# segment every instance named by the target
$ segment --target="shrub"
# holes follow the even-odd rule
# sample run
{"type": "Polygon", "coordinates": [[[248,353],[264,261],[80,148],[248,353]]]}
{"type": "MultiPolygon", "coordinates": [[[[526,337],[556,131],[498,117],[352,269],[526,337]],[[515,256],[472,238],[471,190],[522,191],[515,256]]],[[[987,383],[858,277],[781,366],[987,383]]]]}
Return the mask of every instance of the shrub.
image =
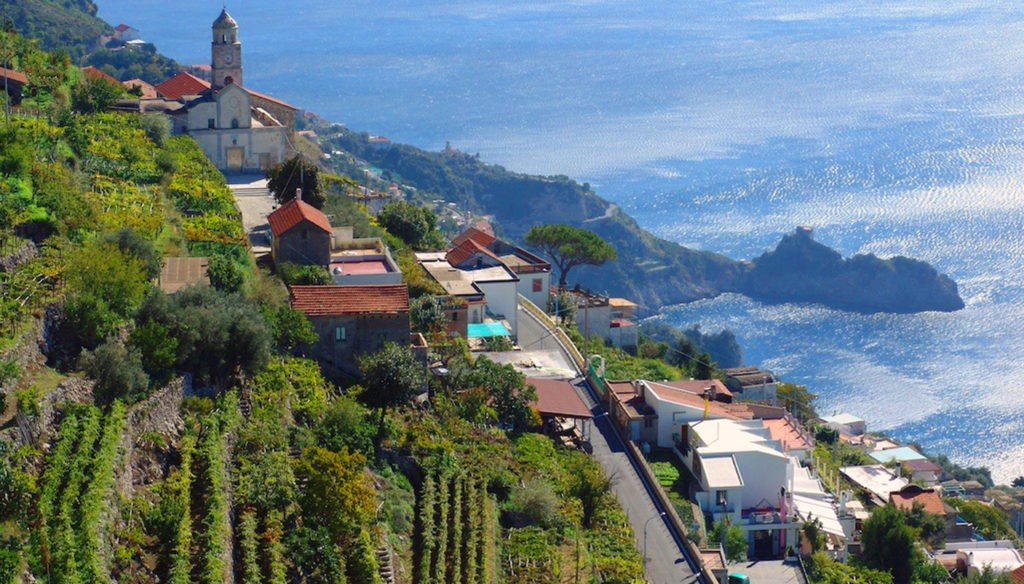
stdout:
{"type": "Polygon", "coordinates": [[[144,272],[149,280],[159,276],[162,266],[162,255],[151,242],[134,231],[127,228],[122,228],[107,236],[106,241],[114,245],[127,257],[133,258],[139,261],[144,272]]]}
{"type": "Polygon", "coordinates": [[[332,284],[333,280],[329,272],[321,266],[301,265],[286,262],[281,264],[278,268],[279,274],[286,284],[291,285],[327,285],[332,284]]]}
{"type": "Polygon", "coordinates": [[[348,581],[354,584],[379,584],[383,582],[379,574],[373,543],[369,533],[366,529],[362,529],[351,545],[346,558],[346,573],[348,581]]]}
{"type": "Polygon", "coordinates": [[[233,261],[229,258],[222,255],[215,255],[209,259],[208,275],[210,280],[210,284],[217,290],[227,293],[233,293],[240,292],[244,284],[244,274],[241,268],[233,261]]]}
{"type": "Polygon", "coordinates": [[[127,401],[133,401],[144,395],[149,383],[149,378],[143,368],[141,357],[138,351],[128,349],[120,341],[110,340],[93,351],[84,351],[79,362],[88,376],[95,381],[94,396],[98,403],[109,403],[116,399],[123,399],[127,401]]]}
{"type": "Polygon", "coordinates": [[[733,525],[729,525],[723,521],[714,524],[714,525],[708,537],[711,542],[720,543],[729,561],[741,561],[746,559],[747,545],[747,538],[743,531],[739,526],[733,525]]]}
{"type": "Polygon", "coordinates": [[[511,511],[524,521],[526,525],[536,525],[544,528],[555,526],[559,521],[559,500],[550,483],[540,479],[532,479],[524,485],[513,490],[509,505],[511,511]]]}

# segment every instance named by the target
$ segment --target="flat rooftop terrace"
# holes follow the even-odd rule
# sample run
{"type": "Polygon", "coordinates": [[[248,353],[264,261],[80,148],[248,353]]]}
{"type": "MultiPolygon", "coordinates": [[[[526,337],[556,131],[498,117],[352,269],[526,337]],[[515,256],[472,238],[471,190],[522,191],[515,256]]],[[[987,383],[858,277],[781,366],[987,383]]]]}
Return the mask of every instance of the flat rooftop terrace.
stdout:
{"type": "Polygon", "coordinates": [[[391,267],[385,260],[372,259],[367,260],[345,261],[333,261],[330,265],[331,274],[354,275],[379,274],[393,273],[391,267]]]}

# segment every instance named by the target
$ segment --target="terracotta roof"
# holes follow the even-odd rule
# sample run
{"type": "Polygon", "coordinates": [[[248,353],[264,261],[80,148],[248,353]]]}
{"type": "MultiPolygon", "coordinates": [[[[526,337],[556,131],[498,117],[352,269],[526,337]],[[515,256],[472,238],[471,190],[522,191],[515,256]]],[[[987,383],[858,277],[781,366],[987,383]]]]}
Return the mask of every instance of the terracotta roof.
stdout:
{"type": "Polygon", "coordinates": [[[533,406],[543,415],[553,415],[580,418],[591,418],[591,412],[576,392],[574,387],[569,382],[561,380],[534,378],[527,378],[527,383],[536,389],[537,399],[533,406]]]}
{"type": "Polygon", "coordinates": [[[89,66],[82,68],[83,73],[90,79],[101,79],[114,84],[119,84],[119,82],[113,77],[99,69],[93,66],[89,66]]]}
{"type": "Polygon", "coordinates": [[[1014,570],[1009,573],[1008,576],[1011,582],[1015,584],[1024,584],[1024,565],[1014,570]]]}
{"type": "Polygon", "coordinates": [[[307,220],[328,233],[332,233],[332,229],[328,219],[321,211],[299,199],[292,199],[267,216],[267,219],[272,232],[275,237],[279,237],[302,221],[307,220]]]}
{"type": "Polygon", "coordinates": [[[920,459],[916,460],[907,460],[902,463],[903,467],[913,472],[928,472],[941,473],[942,469],[941,467],[927,459],[920,459]]]}
{"type": "Polygon", "coordinates": [[[175,100],[187,95],[198,95],[210,88],[210,83],[187,72],[183,71],[154,87],[163,98],[175,100]]]}
{"type": "Polygon", "coordinates": [[[936,490],[931,488],[927,489],[911,484],[898,491],[890,493],[889,499],[896,507],[907,510],[912,510],[914,503],[918,503],[922,504],[925,512],[938,515],[945,515],[946,511],[945,504],[943,503],[939,494],[936,490]]]}
{"type": "Polygon", "coordinates": [[[501,261],[495,254],[472,239],[467,239],[449,250],[446,255],[447,261],[453,266],[458,266],[468,260],[476,253],[483,253],[501,264],[501,261]]]}
{"type": "Polygon", "coordinates": [[[140,88],[141,92],[140,97],[142,99],[157,99],[157,92],[155,87],[141,79],[137,78],[121,82],[129,90],[136,86],[140,88]]]}
{"type": "Polygon", "coordinates": [[[787,416],[780,418],[762,420],[763,424],[769,429],[772,439],[777,440],[783,445],[784,450],[796,449],[801,450],[814,447],[810,437],[802,428],[798,426],[796,420],[787,416]]]}
{"type": "MultiPolygon", "coordinates": [[[[652,387],[653,391],[665,401],[687,407],[703,409],[705,405],[704,398],[697,394],[687,391],[678,389],[663,383],[658,383],[647,381],[648,385],[652,387]]],[[[708,405],[709,413],[719,417],[734,419],[753,419],[753,412],[745,404],[738,404],[710,401],[708,405]]]]}
{"type": "Polygon", "coordinates": [[[122,23],[115,27],[115,30],[119,32],[123,32],[127,30],[133,28],[128,25],[122,23]]]}
{"type": "Polygon", "coordinates": [[[6,68],[0,67],[0,78],[6,77],[9,80],[21,83],[22,84],[27,84],[28,82],[27,76],[24,73],[6,68]]]}
{"type": "Polygon", "coordinates": [[[407,313],[409,309],[408,287],[402,283],[397,285],[356,285],[292,286],[290,290],[290,303],[292,307],[303,312],[308,316],[328,316],[352,314],[390,314],[407,313]]]}
{"type": "Polygon", "coordinates": [[[706,388],[710,385],[715,389],[718,395],[733,398],[732,392],[718,379],[712,379],[710,380],[694,380],[672,381],[656,382],[662,385],[670,387],[679,390],[702,396],[706,388]]]}
{"type": "Polygon", "coordinates": [[[635,323],[627,319],[610,319],[610,328],[623,328],[635,326],[635,323]]]}
{"type": "Polygon", "coordinates": [[[299,108],[291,105],[281,100],[265,94],[250,89],[244,88],[251,96],[259,98],[264,100],[269,101],[286,108],[297,111],[301,108],[299,108]]]}
{"type": "Polygon", "coordinates": [[[475,227],[470,227],[453,239],[451,243],[453,247],[460,245],[467,240],[472,240],[485,247],[491,244],[496,239],[493,235],[475,227]]]}

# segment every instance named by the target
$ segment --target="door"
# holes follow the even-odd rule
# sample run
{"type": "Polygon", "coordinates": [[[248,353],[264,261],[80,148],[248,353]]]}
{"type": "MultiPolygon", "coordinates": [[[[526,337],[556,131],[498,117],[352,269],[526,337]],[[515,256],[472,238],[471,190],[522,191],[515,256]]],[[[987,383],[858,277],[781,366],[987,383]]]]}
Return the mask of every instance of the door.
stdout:
{"type": "Polygon", "coordinates": [[[260,153],[259,156],[259,160],[260,170],[263,172],[269,171],[271,167],[270,153],[260,153]]]}
{"type": "Polygon", "coordinates": [[[242,170],[243,160],[243,148],[239,147],[229,147],[226,149],[227,159],[227,170],[233,172],[239,172],[242,170]]]}

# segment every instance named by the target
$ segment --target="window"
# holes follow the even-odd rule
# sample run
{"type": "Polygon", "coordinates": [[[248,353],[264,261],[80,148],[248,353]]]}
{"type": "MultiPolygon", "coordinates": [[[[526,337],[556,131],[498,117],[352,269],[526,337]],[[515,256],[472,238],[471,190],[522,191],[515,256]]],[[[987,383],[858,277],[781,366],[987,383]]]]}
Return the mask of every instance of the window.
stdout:
{"type": "Polygon", "coordinates": [[[214,129],[215,127],[215,119],[213,118],[209,118],[208,121],[208,129],[214,129]]]}
{"type": "Polygon", "coordinates": [[[727,491],[723,490],[716,490],[716,505],[724,507],[728,504],[727,497],[727,491]]]}
{"type": "Polygon", "coordinates": [[[343,342],[347,341],[347,332],[345,326],[339,326],[335,328],[335,342],[343,342]]]}
{"type": "Polygon", "coordinates": [[[541,278],[534,278],[532,282],[532,291],[535,293],[541,292],[543,283],[541,278]]]}
{"type": "Polygon", "coordinates": [[[239,127],[239,122],[237,118],[233,118],[231,121],[231,128],[234,129],[238,129],[239,127]]]}

